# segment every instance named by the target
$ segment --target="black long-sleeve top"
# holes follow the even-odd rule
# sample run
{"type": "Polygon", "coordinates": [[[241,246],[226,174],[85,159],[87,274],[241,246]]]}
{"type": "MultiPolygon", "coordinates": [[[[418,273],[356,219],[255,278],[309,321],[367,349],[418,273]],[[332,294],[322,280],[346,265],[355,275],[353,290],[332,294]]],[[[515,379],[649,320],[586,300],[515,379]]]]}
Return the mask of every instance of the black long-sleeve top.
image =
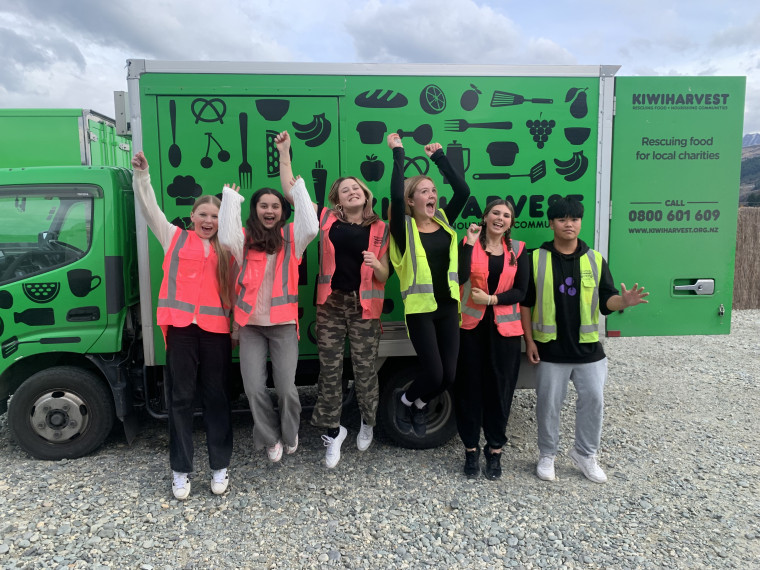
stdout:
{"type": "MultiPolygon", "coordinates": [[[[438,304],[452,301],[448,283],[449,249],[452,237],[441,227],[436,232],[420,234],[420,239],[432,277],[434,296],[438,304]]],[[[405,253],[406,241],[404,184],[404,148],[398,147],[393,149],[393,171],[391,181],[391,207],[390,232],[401,254],[405,253]]],[[[443,210],[449,223],[453,223],[464,207],[470,194],[469,188],[463,178],[451,166],[442,149],[438,149],[430,158],[451,183],[454,195],[443,210]]]]}
{"type": "MultiPolygon", "coordinates": [[[[497,288],[505,263],[509,263],[510,255],[506,251],[501,255],[488,255],[488,262],[488,294],[496,294],[498,305],[510,305],[522,302],[528,290],[530,275],[530,259],[526,248],[524,247],[517,259],[517,268],[512,288],[499,294],[493,293],[497,288]]],[[[460,284],[466,283],[470,276],[473,246],[466,244],[466,237],[459,245],[459,257],[458,274],[460,284]]]]}

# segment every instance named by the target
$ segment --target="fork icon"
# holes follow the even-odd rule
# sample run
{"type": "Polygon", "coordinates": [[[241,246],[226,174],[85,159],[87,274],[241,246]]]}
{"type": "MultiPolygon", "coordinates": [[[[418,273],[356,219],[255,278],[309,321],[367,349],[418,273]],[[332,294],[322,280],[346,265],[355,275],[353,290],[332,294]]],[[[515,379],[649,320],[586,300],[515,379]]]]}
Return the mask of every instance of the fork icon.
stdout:
{"type": "Polygon", "coordinates": [[[445,122],[445,131],[463,132],[469,128],[482,128],[505,129],[512,129],[512,122],[488,122],[470,123],[464,119],[447,119],[445,122]]]}
{"type": "Polygon", "coordinates": [[[239,167],[240,188],[249,189],[252,187],[252,168],[247,159],[248,125],[248,114],[242,111],[239,115],[239,120],[241,140],[242,156],[242,161],[239,167]]]}

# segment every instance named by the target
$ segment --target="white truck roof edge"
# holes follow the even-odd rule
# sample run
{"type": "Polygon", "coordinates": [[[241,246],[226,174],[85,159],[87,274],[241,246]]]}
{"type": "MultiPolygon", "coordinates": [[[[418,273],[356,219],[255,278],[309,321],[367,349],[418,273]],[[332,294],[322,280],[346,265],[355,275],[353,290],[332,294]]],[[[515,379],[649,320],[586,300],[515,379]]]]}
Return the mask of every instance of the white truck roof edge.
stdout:
{"type": "Polygon", "coordinates": [[[485,64],[447,64],[429,63],[415,64],[353,63],[291,62],[243,62],[221,61],[171,61],[136,59],[128,59],[127,63],[128,71],[128,79],[137,79],[144,73],[197,73],[220,74],[257,74],[342,75],[421,75],[535,77],[605,77],[612,76],[620,69],[620,65],[507,65],[485,64]]]}

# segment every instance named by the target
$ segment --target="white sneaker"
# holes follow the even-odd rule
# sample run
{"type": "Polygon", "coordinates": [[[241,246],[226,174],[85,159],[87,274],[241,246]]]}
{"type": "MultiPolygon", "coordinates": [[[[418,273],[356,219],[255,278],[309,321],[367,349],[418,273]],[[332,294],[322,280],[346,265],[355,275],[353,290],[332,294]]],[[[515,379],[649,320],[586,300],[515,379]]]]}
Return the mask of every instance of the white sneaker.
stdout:
{"type": "Polygon", "coordinates": [[[227,467],[222,469],[212,471],[211,489],[214,495],[221,495],[227,490],[229,482],[229,477],[227,467]]]}
{"type": "Polygon", "coordinates": [[[340,452],[341,446],[347,435],[346,427],[340,426],[338,435],[334,438],[332,438],[326,435],[322,435],[322,440],[327,448],[325,456],[326,466],[329,468],[334,468],[338,463],[340,459],[340,452]]]}
{"type": "Polygon", "coordinates": [[[360,430],[357,436],[356,441],[358,450],[363,452],[367,450],[370,446],[373,440],[373,427],[365,424],[362,419],[360,430]]]}
{"type": "Polygon", "coordinates": [[[283,451],[283,447],[281,442],[277,441],[273,446],[267,447],[267,454],[270,461],[274,463],[280,461],[283,451]]]}
{"type": "Polygon", "coordinates": [[[572,461],[583,473],[587,479],[597,483],[605,483],[607,480],[607,476],[598,464],[595,455],[584,457],[574,448],[569,451],[569,456],[572,461]]]}
{"type": "Polygon", "coordinates": [[[174,497],[179,500],[185,500],[189,496],[191,485],[187,473],[182,473],[173,471],[173,476],[172,489],[174,497]]]}
{"type": "Polygon", "coordinates": [[[285,453],[289,455],[295,453],[298,447],[299,442],[298,439],[298,434],[296,434],[294,446],[285,445],[285,453]]]}
{"type": "Polygon", "coordinates": [[[548,481],[554,481],[555,479],[554,456],[541,455],[539,459],[536,470],[537,475],[540,479],[548,481]]]}

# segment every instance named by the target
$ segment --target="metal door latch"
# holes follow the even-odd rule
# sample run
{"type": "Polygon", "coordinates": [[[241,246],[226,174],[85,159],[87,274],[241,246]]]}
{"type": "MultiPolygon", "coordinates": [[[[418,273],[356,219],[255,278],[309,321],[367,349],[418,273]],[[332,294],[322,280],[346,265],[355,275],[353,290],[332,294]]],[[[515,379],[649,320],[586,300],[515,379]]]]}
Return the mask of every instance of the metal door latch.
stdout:
{"type": "Polygon", "coordinates": [[[693,291],[699,295],[712,295],[714,292],[714,279],[697,279],[694,284],[684,285],[674,285],[674,291],[693,291]]]}

